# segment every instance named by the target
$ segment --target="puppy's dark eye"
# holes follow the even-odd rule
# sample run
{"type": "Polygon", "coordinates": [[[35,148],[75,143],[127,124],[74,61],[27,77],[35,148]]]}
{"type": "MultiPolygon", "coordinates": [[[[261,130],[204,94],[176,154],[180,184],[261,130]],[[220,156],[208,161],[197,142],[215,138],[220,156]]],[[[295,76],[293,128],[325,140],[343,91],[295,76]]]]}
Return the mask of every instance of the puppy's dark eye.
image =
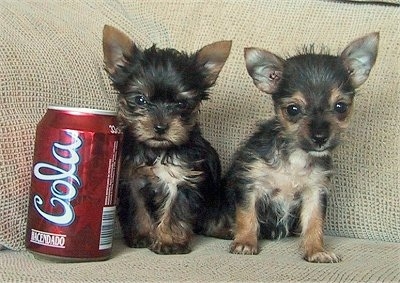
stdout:
{"type": "Polygon", "coordinates": [[[144,106],[148,103],[147,102],[146,98],[142,95],[139,95],[135,97],[135,103],[139,106],[144,106]]]}
{"type": "Polygon", "coordinates": [[[301,110],[299,106],[294,104],[287,106],[286,111],[289,116],[293,117],[299,115],[301,112],[301,110]]]}
{"type": "Polygon", "coordinates": [[[186,109],[188,107],[188,103],[185,101],[181,101],[177,103],[177,107],[182,110],[186,109]]]}
{"type": "Polygon", "coordinates": [[[335,104],[334,109],[336,112],[341,114],[346,112],[348,109],[348,105],[346,103],[342,102],[339,102],[335,104]]]}

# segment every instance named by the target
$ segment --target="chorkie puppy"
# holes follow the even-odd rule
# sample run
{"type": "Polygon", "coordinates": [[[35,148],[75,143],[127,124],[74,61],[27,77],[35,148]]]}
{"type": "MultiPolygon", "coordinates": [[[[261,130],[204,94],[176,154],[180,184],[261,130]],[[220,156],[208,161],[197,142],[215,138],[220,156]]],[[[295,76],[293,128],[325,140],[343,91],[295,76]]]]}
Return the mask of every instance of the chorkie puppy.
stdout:
{"type": "Polygon", "coordinates": [[[154,46],[142,51],[127,35],[110,26],[105,26],[103,32],[103,46],[105,67],[114,86],[119,92],[119,102],[118,117],[125,135],[120,177],[118,213],[124,237],[129,247],[148,247],[154,252],[160,254],[178,254],[190,252],[190,243],[193,232],[201,232],[206,218],[207,206],[215,204],[220,186],[220,163],[218,155],[209,142],[202,137],[197,119],[201,102],[208,98],[208,90],[215,82],[230,52],[231,41],[221,41],[208,45],[191,55],[171,49],[159,49],[154,46]]]}
{"type": "Polygon", "coordinates": [[[237,254],[258,254],[260,250],[258,243],[259,238],[275,239],[298,234],[302,235],[302,246],[304,250],[304,259],[310,262],[339,262],[340,258],[333,253],[326,250],[323,243],[323,230],[327,201],[328,190],[332,173],[332,163],[331,152],[338,145],[341,134],[348,125],[352,111],[355,89],[365,82],[376,60],[379,37],[379,33],[372,33],[350,43],[339,56],[332,56],[323,51],[317,54],[312,46],[305,49],[296,56],[284,59],[265,50],[256,48],[246,48],[244,52],[247,70],[257,88],[264,92],[272,95],[276,117],[260,125],[259,129],[238,151],[233,158],[233,162],[224,179],[227,200],[225,209],[230,210],[234,224],[234,239],[230,246],[230,252],[237,254]]]}

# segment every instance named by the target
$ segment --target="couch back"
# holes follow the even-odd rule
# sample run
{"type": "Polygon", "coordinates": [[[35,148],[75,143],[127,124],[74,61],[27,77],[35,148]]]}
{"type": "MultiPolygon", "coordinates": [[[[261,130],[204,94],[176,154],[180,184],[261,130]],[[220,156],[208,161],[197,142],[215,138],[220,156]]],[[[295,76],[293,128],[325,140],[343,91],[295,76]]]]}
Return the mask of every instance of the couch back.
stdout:
{"type": "Polygon", "coordinates": [[[399,225],[400,214],[399,195],[400,172],[399,167],[400,120],[399,59],[399,7],[394,5],[299,0],[263,1],[188,1],[177,0],[159,1],[155,0],[141,1],[86,1],[4,1],[0,2],[0,24],[3,29],[0,35],[0,127],[0,244],[12,249],[23,249],[35,128],[49,104],[106,109],[115,109],[116,93],[112,88],[103,67],[102,56],[102,29],[105,24],[113,25],[129,34],[141,47],[148,47],[155,43],[160,47],[172,47],[179,50],[194,51],[209,43],[220,40],[233,40],[232,51],[211,94],[211,99],[202,105],[201,123],[204,135],[220,153],[224,171],[228,165],[232,154],[243,140],[251,134],[260,120],[268,119],[273,113],[270,97],[256,89],[246,71],[243,56],[243,48],[252,46],[265,48],[284,57],[295,53],[298,48],[312,43],[329,47],[333,54],[337,54],[351,41],[370,32],[380,31],[380,44],[378,58],[368,80],[361,88],[356,98],[355,112],[344,142],[337,150],[334,157],[336,171],[327,214],[326,233],[331,235],[397,242],[400,240],[399,225]]]}

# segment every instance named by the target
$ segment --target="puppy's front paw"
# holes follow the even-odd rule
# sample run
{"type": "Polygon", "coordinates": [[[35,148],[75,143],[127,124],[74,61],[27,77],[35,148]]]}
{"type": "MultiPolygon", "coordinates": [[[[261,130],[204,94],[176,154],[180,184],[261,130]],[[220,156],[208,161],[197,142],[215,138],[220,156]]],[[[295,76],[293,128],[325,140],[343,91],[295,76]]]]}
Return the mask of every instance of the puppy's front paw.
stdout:
{"type": "Polygon", "coordinates": [[[186,254],[191,252],[191,250],[188,244],[167,243],[163,243],[159,241],[155,241],[149,248],[149,249],[158,254],[162,254],[166,255],[173,254],[186,254]]]}
{"type": "Polygon", "coordinates": [[[304,258],[306,261],[316,263],[337,263],[341,261],[341,257],[334,254],[335,253],[324,251],[320,252],[318,252],[308,256],[306,255],[304,258]]]}
{"type": "Polygon", "coordinates": [[[230,246],[230,253],[236,254],[249,255],[255,255],[259,253],[260,251],[260,250],[257,244],[246,243],[242,243],[235,241],[233,241],[230,246]]]}

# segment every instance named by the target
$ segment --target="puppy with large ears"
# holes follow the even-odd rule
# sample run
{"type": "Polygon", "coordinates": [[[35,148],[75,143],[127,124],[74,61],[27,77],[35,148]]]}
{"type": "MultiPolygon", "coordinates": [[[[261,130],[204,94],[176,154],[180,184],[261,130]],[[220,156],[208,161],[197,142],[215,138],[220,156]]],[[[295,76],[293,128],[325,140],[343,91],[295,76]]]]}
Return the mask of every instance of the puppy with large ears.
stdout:
{"type": "Polygon", "coordinates": [[[125,240],[130,247],[147,247],[158,254],[178,254],[190,252],[191,239],[194,232],[203,232],[210,206],[215,206],[219,199],[220,179],[221,169],[218,155],[209,142],[202,137],[198,120],[199,107],[202,101],[208,98],[209,90],[214,84],[230,53],[231,41],[221,41],[205,46],[193,54],[189,54],[172,49],[160,49],[155,46],[142,50],[125,34],[110,26],[105,26],[103,33],[103,46],[105,67],[114,86],[119,92],[118,118],[125,135],[119,187],[119,197],[118,214],[125,240]]]}
{"type": "MultiPolygon", "coordinates": [[[[310,262],[338,262],[341,258],[325,249],[323,242],[323,231],[327,201],[328,191],[332,174],[332,163],[331,152],[339,144],[341,134],[348,125],[352,111],[355,89],[365,82],[376,60],[379,37],[379,33],[372,33],[350,43],[339,56],[333,56],[322,52],[316,53],[312,45],[296,56],[284,59],[268,51],[257,48],[245,48],[245,58],[247,70],[257,88],[264,92],[272,95],[276,115],[267,122],[262,123],[257,131],[235,154],[232,163],[223,181],[226,197],[226,211],[230,211],[234,229],[234,238],[229,251],[236,254],[258,254],[260,250],[258,242],[259,238],[276,239],[291,235],[301,235],[304,252],[304,259],[310,262]]],[[[225,234],[217,231],[215,235],[225,234]]],[[[224,228],[230,225],[219,225],[224,228]]]]}

